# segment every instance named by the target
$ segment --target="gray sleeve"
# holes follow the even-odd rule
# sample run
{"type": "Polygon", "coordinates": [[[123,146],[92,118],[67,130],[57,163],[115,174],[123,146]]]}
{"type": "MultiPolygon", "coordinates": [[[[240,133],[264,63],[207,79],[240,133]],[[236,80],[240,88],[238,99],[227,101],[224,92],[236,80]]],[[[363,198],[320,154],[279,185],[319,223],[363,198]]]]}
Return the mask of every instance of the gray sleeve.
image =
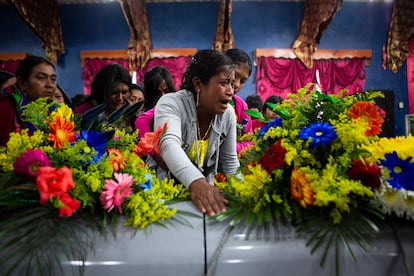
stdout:
{"type": "Polygon", "coordinates": [[[174,98],[163,96],[157,103],[154,120],[154,129],[161,127],[167,122],[167,130],[160,140],[160,152],[162,157],[170,171],[187,189],[193,181],[204,177],[202,173],[194,166],[182,148],[182,136],[181,129],[184,117],[179,110],[179,106],[174,98]]]}

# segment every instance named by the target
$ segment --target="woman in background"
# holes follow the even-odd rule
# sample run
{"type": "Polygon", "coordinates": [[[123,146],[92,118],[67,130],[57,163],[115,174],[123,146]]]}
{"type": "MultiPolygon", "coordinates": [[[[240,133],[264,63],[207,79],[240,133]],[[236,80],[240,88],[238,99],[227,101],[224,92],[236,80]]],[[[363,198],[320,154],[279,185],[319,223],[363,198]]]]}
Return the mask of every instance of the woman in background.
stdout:
{"type": "MultiPolygon", "coordinates": [[[[238,136],[248,133],[252,132],[252,122],[250,116],[243,112],[248,109],[247,103],[240,97],[236,95],[243,87],[246,82],[250,76],[252,71],[252,63],[249,56],[246,52],[242,50],[237,48],[226,50],[225,54],[231,58],[236,67],[235,68],[234,94],[232,103],[231,103],[234,108],[236,116],[238,127],[238,136]]],[[[239,147],[243,146],[240,143],[239,147]]]]}
{"type": "MultiPolygon", "coordinates": [[[[246,102],[249,110],[251,110],[259,112],[259,114],[261,114],[263,107],[263,102],[260,96],[256,94],[251,94],[253,95],[249,95],[246,99],[246,102]]],[[[262,127],[263,124],[257,119],[252,119],[252,127],[253,131],[257,129],[262,127]]]]}
{"type": "Polygon", "coordinates": [[[15,73],[16,79],[16,89],[9,95],[0,100],[0,146],[4,146],[9,139],[9,134],[12,132],[18,132],[22,129],[28,129],[32,133],[35,129],[33,125],[29,123],[23,123],[20,117],[22,107],[39,98],[47,98],[52,99],[57,87],[56,81],[57,77],[54,65],[45,58],[37,56],[29,56],[19,62],[15,73]]]}
{"type": "Polygon", "coordinates": [[[55,91],[54,95],[52,99],[57,102],[59,103],[63,103],[67,105],[68,107],[73,108],[72,103],[71,101],[63,89],[60,85],[57,85],[57,89],[55,91]]]}
{"type": "Polygon", "coordinates": [[[81,114],[92,108],[105,103],[107,107],[106,111],[107,115],[119,108],[123,105],[127,103],[127,100],[130,96],[130,91],[129,87],[132,81],[129,72],[119,64],[113,63],[104,66],[95,76],[92,82],[91,89],[91,95],[84,99],[85,100],[74,108],[74,113],[81,114]]]}
{"type": "Polygon", "coordinates": [[[227,201],[222,195],[218,188],[214,186],[214,177],[219,167],[224,174],[236,174],[240,165],[238,159],[236,151],[236,122],[233,109],[230,103],[234,94],[233,86],[235,74],[233,63],[229,57],[222,53],[214,50],[199,50],[191,60],[184,75],[180,91],[164,95],[157,103],[155,111],[155,129],[167,125],[167,131],[161,136],[159,144],[161,156],[169,171],[157,170],[157,175],[160,179],[167,175],[174,177],[182,184],[189,189],[192,201],[202,213],[212,216],[225,210],[227,201]]]}
{"type": "MultiPolygon", "coordinates": [[[[145,100],[145,92],[144,88],[141,85],[135,84],[134,83],[130,85],[130,92],[131,92],[130,96],[127,100],[130,105],[140,102],[145,100]]],[[[141,110],[143,107],[143,106],[139,109],[141,110]]]]}
{"type": "Polygon", "coordinates": [[[156,66],[147,71],[144,75],[144,88],[146,95],[144,103],[143,112],[138,117],[135,122],[135,128],[138,129],[138,137],[140,138],[144,136],[148,132],[154,131],[153,122],[154,114],[155,110],[155,106],[159,99],[164,95],[171,92],[175,92],[175,88],[173,80],[171,75],[169,71],[164,67],[160,66],[156,66]]]}
{"type": "Polygon", "coordinates": [[[280,96],[274,95],[268,97],[263,105],[262,113],[265,118],[269,121],[273,121],[278,115],[266,104],[268,103],[277,104],[281,104],[283,100],[280,96]]]}

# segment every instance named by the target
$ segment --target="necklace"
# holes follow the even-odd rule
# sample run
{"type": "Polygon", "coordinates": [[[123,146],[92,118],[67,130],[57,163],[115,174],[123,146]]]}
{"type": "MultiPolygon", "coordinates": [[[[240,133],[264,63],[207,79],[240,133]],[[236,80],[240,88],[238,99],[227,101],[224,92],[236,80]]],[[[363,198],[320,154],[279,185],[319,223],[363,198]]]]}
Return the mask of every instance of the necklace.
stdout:
{"type": "Polygon", "coordinates": [[[198,138],[198,139],[203,140],[205,140],[207,137],[211,129],[213,121],[213,118],[210,122],[208,127],[206,131],[203,136],[203,138],[201,135],[199,123],[197,122],[198,138]]]}

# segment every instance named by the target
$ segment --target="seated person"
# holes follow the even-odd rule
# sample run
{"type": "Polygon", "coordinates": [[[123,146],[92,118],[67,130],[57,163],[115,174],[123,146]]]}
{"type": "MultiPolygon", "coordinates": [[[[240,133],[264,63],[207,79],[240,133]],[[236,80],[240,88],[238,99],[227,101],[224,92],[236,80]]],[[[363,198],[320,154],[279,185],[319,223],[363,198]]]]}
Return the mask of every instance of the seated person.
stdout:
{"type": "MultiPolygon", "coordinates": [[[[92,82],[91,95],[99,95],[103,100],[102,104],[105,104],[105,116],[107,121],[112,113],[123,106],[128,104],[128,100],[130,95],[131,76],[127,70],[119,64],[113,63],[105,66],[96,74],[92,82]]],[[[135,130],[128,119],[118,122],[113,126],[127,131],[125,132],[131,133],[135,130]]],[[[89,116],[90,110],[83,113],[83,116],[89,116]]]]}
{"type": "Polygon", "coordinates": [[[263,105],[262,113],[267,120],[270,121],[271,121],[278,116],[267,104],[267,103],[280,104],[282,103],[283,99],[279,96],[274,95],[268,97],[263,105]]]}
{"type": "Polygon", "coordinates": [[[278,115],[273,111],[272,111],[271,107],[268,106],[267,103],[278,104],[282,103],[283,99],[279,96],[273,95],[274,96],[269,96],[264,103],[262,108],[261,112],[266,122],[261,122],[257,120],[254,120],[255,129],[259,129],[265,126],[267,121],[268,122],[269,122],[275,119],[278,115]]]}
{"type": "Polygon", "coordinates": [[[157,170],[157,176],[162,179],[166,176],[173,176],[190,191],[191,199],[201,212],[211,216],[219,213],[225,210],[227,201],[222,195],[218,188],[214,186],[214,177],[218,170],[219,166],[224,174],[236,174],[240,165],[236,150],[236,121],[233,108],[230,104],[233,96],[234,70],[231,59],[223,53],[213,50],[199,50],[191,60],[184,75],[180,91],[167,94],[160,98],[156,106],[155,113],[154,128],[157,129],[167,123],[167,129],[160,139],[159,146],[161,156],[169,170],[157,170]]]}
{"type": "Polygon", "coordinates": [[[47,98],[52,99],[53,96],[57,87],[56,81],[57,77],[54,65],[45,58],[37,56],[29,56],[19,62],[15,73],[16,81],[16,89],[10,94],[0,100],[0,146],[5,146],[9,138],[10,133],[18,131],[22,129],[29,129],[30,133],[33,133],[35,129],[33,125],[29,123],[23,123],[20,117],[21,107],[39,98],[47,98]]]}
{"type": "MultiPolygon", "coordinates": [[[[144,88],[140,85],[132,83],[130,86],[130,90],[131,94],[129,98],[127,100],[130,106],[131,105],[135,104],[139,102],[144,102],[145,98],[145,92],[144,88]]],[[[136,130],[135,126],[135,122],[138,116],[141,112],[143,108],[143,104],[137,111],[136,116],[134,116],[130,118],[131,122],[131,124],[136,130]]]]}
{"type": "MultiPolygon", "coordinates": [[[[235,71],[234,94],[232,104],[234,108],[238,125],[238,138],[244,134],[252,132],[252,122],[250,117],[243,111],[248,109],[247,103],[240,97],[237,94],[243,87],[246,82],[250,76],[252,71],[252,63],[248,54],[244,51],[237,48],[226,50],[225,54],[231,58],[235,67],[235,71]]],[[[239,143],[238,147],[238,151],[245,146],[239,143]]]]}
{"type": "Polygon", "coordinates": [[[256,94],[251,94],[253,95],[249,95],[246,99],[246,104],[247,102],[248,109],[262,112],[261,111],[263,107],[263,102],[261,98],[261,97],[256,94]]]}
{"type": "MultiPolygon", "coordinates": [[[[138,102],[146,100],[145,99],[145,92],[144,88],[140,85],[136,84],[132,83],[134,84],[131,84],[130,89],[131,94],[129,98],[127,99],[128,103],[132,105],[138,102]]],[[[142,105],[141,110],[143,107],[142,105]]]]}
{"type": "Polygon", "coordinates": [[[106,111],[107,115],[119,108],[123,105],[127,103],[127,100],[130,96],[129,86],[132,80],[127,70],[119,64],[113,63],[105,66],[96,74],[92,82],[91,89],[91,95],[87,97],[80,103],[74,107],[74,113],[81,114],[92,108],[105,103],[108,106],[106,111]]]}
{"type": "Polygon", "coordinates": [[[147,71],[144,75],[144,88],[146,95],[144,103],[143,112],[139,115],[135,122],[135,128],[138,129],[138,137],[140,138],[144,136],[146,132],[150,132],[154,131],[153,124],[153,120],[154,116],[155,106],[159,99],[164,95],[171,92],[175,92],[175,88],[174,83],[172,77],[170,73],[165,67],[161,66],[156,66],[147,71]]]}
{"type": "Polygon", "coordinates": [[[53,100],[59,103],[64,103],[68,106],[72,108],[72,103],[71,101],[60,85],[57,85],[57,89],[55,91],[53,98],[53,100]]]}
{"type": "MultiPolygon", "coordinates": [[[[263,108],[263,102],[261,98],[261,97],[256,94],[251,94],[253,95],[249,95],[246,99],[246,102],[248,106],[248,109],[251,110],[259,112],[261,112],[263,108]]],[[[257,119],[252,119],[252,129],[254,130],[260,128],[262,125],[262,123],[257,119]]]]}

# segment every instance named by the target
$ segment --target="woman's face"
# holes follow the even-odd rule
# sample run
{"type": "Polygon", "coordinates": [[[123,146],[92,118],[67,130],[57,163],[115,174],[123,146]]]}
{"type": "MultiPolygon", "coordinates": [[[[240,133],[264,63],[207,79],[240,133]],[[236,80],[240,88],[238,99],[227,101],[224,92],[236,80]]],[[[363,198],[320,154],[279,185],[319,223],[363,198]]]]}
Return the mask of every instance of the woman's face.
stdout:
{"type": "Polygon", "coordinates": [[[165,80],[161,80],[163,81],[159,84],[158,89],[159,96],[160,94],[161,96],[166,94],[170,92],[167,84],[165,80]]]}
{"type": "Polygon", "coordinates": [[[65,102],[64,97],[61,91],[57,88],[55,91],[53,98],[54,101],[59,103],[63,103],[65,102]]]}
{"type": "Polygon", "coordinates": [[[138,89],[133,89],[132,88],[130,97],[128,99],[129,104],[131,105],[141,101],[144,101],[144,95],[142,91],[138,89]]]}
{"type": "Polygon", "coordinates": [[[278,115],[270,109],[272,108],[267,107],[269,108],[266,108],[265,113],[264,115],[271,121],[278,115]]]}
{"type": "Polygon", "coordinates": [[[109,113],[111,113],[116,110],[123,106],[123,105],[127,103],[128,98],[129,98],[131,93],[130,92],[128,84],[124,83],[118,83],[113,86],[109,96],[107,104],[108,104],[108,109],[109,113]]]}
{"type": "Polygon", "coordinates": [[[199,92],[199,108],[203,110],[207,113],[214,114],[223,114],[225,111],[234,94],[234,90],[233,85],[235,76],[235,72],[229,68],[231,66],[226,66],[224,70],[212,77],[206,85],[199,83],[196,87],[196,93],[199,92]]]}
{"type": "Polygon", "coordinates": [[[248,64],[244,63],[240,63],[242,64],[237,64],[235,70],[235,75],[234,90],[234,94],[236,94],[241,90],[248,79],[249,77],[249,68],[248,64]]]}
{"type": "Polygon", "coordinates": [[[39,98],[47,98],[52,99],[57,88],[56,77],[57,79],[56,73],[53,67],[46,63],[41,63],[33,67],[27,80],[18,79],[18,83],[20,87],[26,94],[29,101],[33,101],[39,98]]]}

